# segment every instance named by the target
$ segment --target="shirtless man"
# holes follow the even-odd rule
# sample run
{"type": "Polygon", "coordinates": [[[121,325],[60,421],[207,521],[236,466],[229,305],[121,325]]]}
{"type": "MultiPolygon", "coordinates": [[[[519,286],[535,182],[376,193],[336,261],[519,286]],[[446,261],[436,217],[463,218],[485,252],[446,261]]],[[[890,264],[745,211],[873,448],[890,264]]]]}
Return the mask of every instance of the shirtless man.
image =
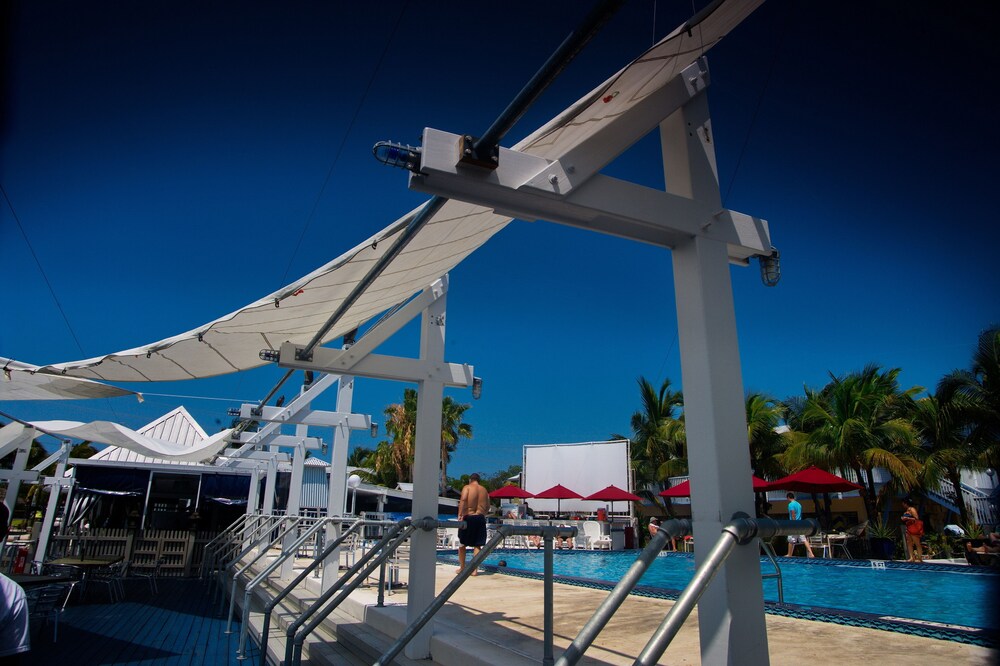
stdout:
{"type": "MultiPolygon", "coordinates": [[[[458,574],[464,569],[466,562],[466,549],[470,546],[474,548],[474,556],[478,554],[486,542],[487,531],[486,524],[486,516],[490,508],[489,495],[486,489],[479,484],[480,477],[477,473],[473,473],[468,484],[462,489],[458,511],[459,518],[465,521],[467,526],[463,529],[459,529],[458,534],[460,544],[458,552],[459,560],[458,574]]],[[[477,575],[474,570],[471,575],[477,575]]]]}

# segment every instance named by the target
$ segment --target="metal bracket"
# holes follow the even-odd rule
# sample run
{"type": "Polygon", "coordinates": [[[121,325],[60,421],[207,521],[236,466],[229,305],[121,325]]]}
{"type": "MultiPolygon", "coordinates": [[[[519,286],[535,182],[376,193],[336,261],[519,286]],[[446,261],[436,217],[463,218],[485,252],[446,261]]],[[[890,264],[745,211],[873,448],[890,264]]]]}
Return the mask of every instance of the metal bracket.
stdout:
{"type": "Polygon", "coordinates": [[[458,163],[464,165],[473,166],[492,170],[497,168],[499,163],[500,148],[498,144],[493,144],[489,146],[480,146],[479,150],[476,149],[477,138],[470,135],[463,135],[459,140],[459,156],[458,163]]]}

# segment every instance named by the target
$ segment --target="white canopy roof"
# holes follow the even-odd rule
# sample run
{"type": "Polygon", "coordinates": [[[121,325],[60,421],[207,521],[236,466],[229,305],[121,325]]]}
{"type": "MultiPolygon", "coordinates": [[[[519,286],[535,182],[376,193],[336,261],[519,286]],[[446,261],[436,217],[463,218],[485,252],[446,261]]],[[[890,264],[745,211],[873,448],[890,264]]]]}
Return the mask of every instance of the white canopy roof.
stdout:
{"type": "Polygon", "coordinates": [[[179,443],[144,435],[115,423],[104,421],[86,423],[56,420],[32,422],[31,425],[50,434],[58,435],[121,447],[151,458],[159,458],[185,462],[198,462],[209,459],[225,448],[230,429],[219,432],[194,445],[183,442],[179,443]]]}
{"type": "MultiPolygon", "coordinates": [[[[249,369],[263,364],[258,355],[261,348],[277,349],[284,342],[307,344],[374,263],[385,253],[412,217],[410,213],[329,263],[288,286],[234,312],[185,333],[147,345],[89,359],[46,366],[44,372],[113,381],[168,381],[206,377],[249,369]]],[[[679,29],[513,148],[548,159],[560,159],[606,124],[615,121],[646,96],[661,88],[743,20],[762,0],[736,0],[722,4],[692,30],[679,29]]],[[[334,340],[425,288],[432,281],[448,272],[512,220],[482,207],[452,200],[443,206],[325,336],[323,342],[334,340]]]]}
{"type": "Polygon", "coordinates": [[[139,395],[134,392],[85,379],[66,376],[56,376],[38,372],[38,366],[0,357],[0,367],[4,371],[0,375],[0,400],[54,400],[117,397],[127,395],[139,395]]]}

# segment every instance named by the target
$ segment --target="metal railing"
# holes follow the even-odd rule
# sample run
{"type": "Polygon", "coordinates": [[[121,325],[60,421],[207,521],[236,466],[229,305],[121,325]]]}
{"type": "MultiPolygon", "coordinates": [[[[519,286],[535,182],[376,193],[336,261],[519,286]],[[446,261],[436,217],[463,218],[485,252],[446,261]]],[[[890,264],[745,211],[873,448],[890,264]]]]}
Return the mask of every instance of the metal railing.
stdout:
{"type": "Polygon", "coordinates": [[[315,560],[286,585],[278,594],[265,605],[261,634],[261,644],[260,649],[261,655],[260,666],[267,666],[266,658],[271,619],[274,609],[325,560],[331,555],[347,540],[356,534],[365,525],[381,521],[354,520],[353,524],[336,539],[328,544],[315,560]]]}
{"type": "Polygon", "coordinates": [[[373,666],[385,666],[391,662],[433,617],[454,593],[477,569],[496,547],[512,536],[541,536],[544,541],[544,629],[543,666],[553,665],[553,541],[554,537],[573,538],[577,533],[577,527],[541,526],[517,526],[505,524],[497,528],[494,536],[413,622],[406,629],[373,666]]]}
{"type": "Polygon", "coordinates": [[[778,602],[784,604],[783,589],[783,582],[781,570],[772,547],[768,539],[758,538],[759,546],[774,568],[774,573],[761,574],[762,580],[772,578],[776,579],[778,602]]]}
{"type": "Polygon", "coordinates": [[[306,639],[351,593],[405,541],[418,526],[423,529],[435,529],[439,521],[429,518],[416,521],[405,519],[392,526],[375,545],[360,558],[336,583],[323,593],[287,627],[284,664],[299,666],[301,662],[303,646],[306,639]],[[425,528],[427,523],[434,524],[429,528],[425,528]]]}
{"type": "MultiPolygon", "coordinates": [[[[636,660],[633,666],[644,666],[656,664],[695,606],[719,569],[736,545],[746,545],[758,539],[769,539],[775,536],[800,535],[812,536],[820,530],[816,520],[790,521],[777,521],[770,519],[755,519],[740,516],[735,518],[723,528],[722,535],[698,567],[692,579],[678,598],[636,660]]],[[[598,608],[573,642],[556,663],[556,666],[569,666],[577,663],[636,584],[666,542],[668,534],[679,537],[690,531],[690,522],[670,520],[664,524],[623,578],[598,608]]]]}
{"type": "MultiPolygon", "coordinates": [[[[247,583],[244,589],[238,659],[246,659],[246,643],[249,630],[250,600],[254,589],[264,581],[288,559],[296,556],[301,545],[316,535],[319,530],[330,524],[338,524],[352,520],[340,518],[312,518],[316,521],[298,536],[295,540],[282,550],[280,554],[255,577],[247,583]]],[[[321,563],[325,558],[321,559],[317,556],[310,567],[310,571],[321,563]]],[[[229,621],[231,623],[233,610],[231,605],[229,621]]],[[[234,579],[233,600],[235,600],[235,581],[234,579]]]]}
{"type": "MultiPolygon", "coordinates": [[[[304,519],[299,516],[289,516],[281,519],[268,533],[274,535],[265,546],[257,549],[257,553],[240,567],[233,563],[235,570],[232,577],[232,584],[226,634],[232,633],[231,629],[233,617],[235,613],[236,592],[239,579],[250,567],[266,555],[271,548],[281,542],[295,530],[304,519]]],[[[242,555],[236,562],[243,562],[242,555]]]]}

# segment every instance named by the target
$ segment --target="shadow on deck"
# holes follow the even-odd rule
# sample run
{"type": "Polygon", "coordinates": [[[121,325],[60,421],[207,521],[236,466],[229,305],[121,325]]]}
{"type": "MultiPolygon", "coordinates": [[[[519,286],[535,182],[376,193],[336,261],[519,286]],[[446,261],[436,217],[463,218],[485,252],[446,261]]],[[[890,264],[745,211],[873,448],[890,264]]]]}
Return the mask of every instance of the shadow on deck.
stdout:
{"type": "Polygon", "coordinates": [[[126,600],[115,604],[91,602],[98,594],[92,593],[81,604],[75,596],[59,620],[58,642],[53,644],[53,625],[32,628],[32,650],[21,659],[24,666],[63,664],[73,666],[161,664],[165,666],[237,665],[257,662],[260,653],[253,642],[248,643],[248,661],[240,662],[235,658],[239,640],[239,623],[233,623],[234,633],[227,635],[225,618],[218,614],[218,600],[213,605],[207,581],[195,579],[162,579],[158,581],[159,593],[153,596],[142,581],[126,582],[126,600]]]}

